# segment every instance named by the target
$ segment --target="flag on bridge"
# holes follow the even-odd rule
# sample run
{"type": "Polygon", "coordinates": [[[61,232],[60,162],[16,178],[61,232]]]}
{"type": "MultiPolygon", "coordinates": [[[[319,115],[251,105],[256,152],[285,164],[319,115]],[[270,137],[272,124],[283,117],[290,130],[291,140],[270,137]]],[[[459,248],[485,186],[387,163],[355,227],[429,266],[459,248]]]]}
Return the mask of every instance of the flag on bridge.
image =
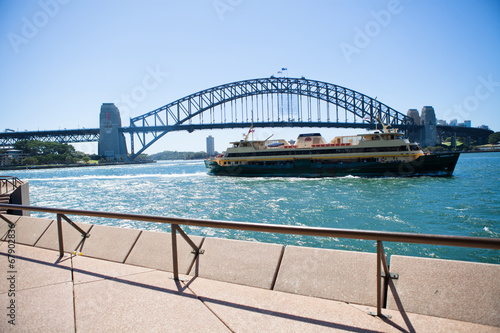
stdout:
{"type": "Polygon", "coordinates": [[[287,70],[287,68],[282,68],[282,72],[283,71],[287,70]]]}

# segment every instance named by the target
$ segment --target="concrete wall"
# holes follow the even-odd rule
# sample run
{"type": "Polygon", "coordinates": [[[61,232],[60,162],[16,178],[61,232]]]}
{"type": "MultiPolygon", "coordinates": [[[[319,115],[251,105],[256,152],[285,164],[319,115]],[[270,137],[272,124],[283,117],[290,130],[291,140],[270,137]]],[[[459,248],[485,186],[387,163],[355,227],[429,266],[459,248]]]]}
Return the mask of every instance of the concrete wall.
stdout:
{"type": "MultiPolygon", "coordinates": [[[[25,182],[22,184],[11,194],[10,201],[11,204],[24,205],[30,205],[29,182],[25,182]]],[[[9,214],[24,216],[30,216],[30,212],[28,211],[9,210],[9,214]]]]}
{"type": "Polygon", "coordinates": [[[389,292],[388,297],[387,308],[395,310],[402,308],[408,312],[477,323],[492,326],[500,327],[500,265],[478,263],[392,255],[391,260],[391,272],[399,275],[398,279],[394,280],[395,292],[389,292]]]}
{"type": "Polygon", "coordinates": [[[274,290],[341,301],[367,305],[376,306],[376,287],[377,281],[376,272],[376,254],[350,251],[311,248],[291,246],[287,246],[280,267],[274,290]]]}

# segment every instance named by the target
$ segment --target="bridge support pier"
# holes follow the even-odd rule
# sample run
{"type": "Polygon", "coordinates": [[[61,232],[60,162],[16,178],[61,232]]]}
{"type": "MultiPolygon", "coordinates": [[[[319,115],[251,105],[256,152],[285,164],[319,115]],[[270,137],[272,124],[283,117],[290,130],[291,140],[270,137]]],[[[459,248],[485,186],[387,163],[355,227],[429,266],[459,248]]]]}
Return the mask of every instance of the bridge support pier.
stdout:
{"type": "Polygon", "coordinates": [[[456,138],[456,133],[453,133],[451,139],[451,147],[454,149],[452,150],[456,150],[457,143],[456,138]]]}
{"type": "Polygon", "coordinates": [[[414,109],[408,109],[407,115],[413,119],[416,125],[423,125],[423,128],[414,132],[412,132],[409,138],[410,141],[418,141],[421,147],[434,146],[438,143],[437,122],[435,112],[432,106],[424,106],[421,111],[420,116],[418,110],[414,109]]]}
{"type": "Polygon", "coordinates": [[[421,111],[421,115],[422,125],[424,125],[423,131],[421,139],[421,145],[424,147],[431,146],[435,146],[437,143],[437,121],[434,109],[432,106],[424,106],[421,111]]]}
{"type": "Polygon", "coordinates": [[[101,107],[100,116],[100,134],[98,146],[98,152],[100,156],[108,160],[125,161],[129,159],[124,134],[119,130],[121,127],[121,119],[119,109],[112,103],[103,103],[101,107]]]}

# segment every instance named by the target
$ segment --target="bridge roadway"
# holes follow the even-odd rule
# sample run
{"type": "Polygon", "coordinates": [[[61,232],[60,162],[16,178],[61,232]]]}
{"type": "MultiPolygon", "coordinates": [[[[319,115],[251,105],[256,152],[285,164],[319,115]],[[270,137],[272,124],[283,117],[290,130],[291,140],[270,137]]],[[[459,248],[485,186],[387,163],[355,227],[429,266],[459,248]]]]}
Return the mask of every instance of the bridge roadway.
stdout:
{"type": "Polygon", "coordinates": [[[206,251],[195,259],[190,246],[179,240],[179,269],[184,273],[179,281],[172,280],[171,235],[165,233],[78,223],[90,236],[81,247],[81,235],[65,223],[63,227],[65,254],[59,258],[56,220],[2,215],[16,226],[10,228],[5,221],[0,220],[0,260],[4,267],[0,272],[0,303],[5,312],[0,324],[0,332],[73,332],[86,331],[139,332],[431,332],[500,332],[498,293],[498,277],[500,266],[420,258],[412,259],[402,266],[397,267],[396,259],[412,257],[391,256],[391,270],[398,270],[399,280],[391,292],[398,296],[396,303],[390,298],[381,318],[372,315],[376,273],[374,261],[376,254],[309,248],[191,236],[192,241],[206,251]],[[9,235],[15,235],[15,243],[9,243],[9,235]],[[73,250],[82,251],[84,255],[72,254],[73,250]]]}
{"type": "MultiPolygon", "coordinates": [[[[23,140],[38,140],[44,142],[70,143],[91,142],[98,142],[100,135],[100,128],[92,128],[88,129],[71,129],[39,131],[5,132],[0,132],[0,147],[11,147],[15,142],[23,140]]],[[[248,128],[253,124],[249,122],[241,123],[203,124],[194,124],[163,126],[123,127],[118,130],[123,133],[133,134],[157,132],[162,132],[185,131],[192,132],[196,130],[224,129],[239,128],[248,128]]],[[[257,122],[252,125],[257,128],[282,128],[291,127],[314,128],[350,128],[375,129],[377,125],[370,123],[353,123],[311,122],[257,122]]],[[[448,136],[454,134],[459,137],[486,137],[493,133],[493,131],[479,128],[472,128],[462,127],[437,125],[438,135],[444,135],[448,136]]],[[[398,129],[410,131],[421,129],[423,125],[399,125],[398,129]]]]}
{"type": "Polygon", "coordinates": [[[99,128],[93,128],[91,129],[72,129],[56,130],[36,131],[4,132],[0,133],[0,147],[5,147],[12,146],[15,142],[25,140],[38,140],[44,142],[70,143],[89,142],[99,142],[99,128]]]}

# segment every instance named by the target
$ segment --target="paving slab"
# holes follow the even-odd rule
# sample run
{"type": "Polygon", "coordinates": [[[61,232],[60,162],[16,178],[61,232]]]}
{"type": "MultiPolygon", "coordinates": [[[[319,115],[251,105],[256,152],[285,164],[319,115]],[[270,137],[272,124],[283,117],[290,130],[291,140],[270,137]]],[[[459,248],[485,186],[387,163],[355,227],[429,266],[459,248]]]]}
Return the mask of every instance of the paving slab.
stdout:
{"type": "Polygon", "coordinates": [[[17,220],[15,228],[15,237],[16,243],[21,244],[33,246],[47,229],[54,220],[47,219],[22,216],[17,220]]]}
{"type": "Polygon", "coordinates": [[[8,252],[8,248],[4,246],[0,248],[0,265],[3,269],[0,269],[0,294],[7,293],[10,288],[10,282],[8,279],[11,275],[15,275],[15,290],[20,291],[50,285],[72,282],[71,264],[71,260],[70,256],[65,256],[59,260],[59,253],[55,251],[49,250],[18,244],[14,247],[15,257],[9,256],[8,252]]]}
{"type": "MultiPolygon", "coordinates": [[[[422,332],[445,333],[453,332],[456,333],[469,333],[473,332],[490,333],[500,333],[500,328],[496,327],[450,319],[423,315],[419,314],[405,312],[401,312],[394,310],[383,309],[381,314],[391,317],[384,319],[384,322],[398,329],[403,332],[422,332]]],[[[359,305],[350,304],[354,307],[366,312],[376,312],[376,308],[359,305]]]]}
{"type": "Polygon", "coordinates": [[[389,309],[395,310],[402,307],[409,312],[422,314],[500,327],[500,265],[436,259],[411,257],[394,255],[391,258],[391,272],[399,274],[399,279],[393,280],[395,288],[389,289],[387,307],[389,309]],[[395,294],[391,291],[396,290],[395,294]]]}
{"type": "MultiPolygon", "coordinates": [[[[128,264],[153,268],[173,272],[173,267],[172,246],[171,233],[156,232],[150,231],[143,231],[125,262],[128,264]]],[[[192,252],[191,246],[177,233],[177,243],[178,263],[179,273],[184,274],[188,274],[196,256],[192,252]]],[[[193,236],[188,236],[199,248],[204,239],[203,237],[193,236]]]]}
{"type": "MultiPolygon", "coordinates": [[[[273,276],[269,267],[277,266],[283,253],[283,264],[279,273],[291,277],[301,269],[306,278],[312,281],[316,292],[321,289],[321,279],[333,281],[335,286],[347,289],[345,294],[353,297],[348,285],[343,287],[345,277],[338,282],[319,266],[336,265],[335,274],[348,274],[352,265],[366,268],[372,260],[376,267],[375,254],[372,259],[359,259],[357,253],[323,253],[332,250],[308,249],[288,252],[269,244],[213,239],[202,247],[207,250],[192,270],[194,276],[184,276],[182,282],[171,280],[172,273],[151,268],[131,265],[84,256],[65,255],[62,259],[57,251],[17,243],[11,248],[7,242],[0,242],[0,292],[0,302],[6,310],[14,296],[9,296],[13,274],[15,282],[16,326],[9,325],[5,311],[4,320],[0,320],[0,332],[67,332],[104,331],[135,332],[139,331],[158,332],[172,331],[187,332],[316,332],[328,331],[373,332],[500,332],[498,309],[500,300],[499,265],[396,256],[391,257],[391,272],[399,274],[399,279],[391,280],[390,287],[396,297],[389,292],[388,309],[383,309],[384,314],[392,316],[389,320],[368,315],[369,310],[375,312],[372,306],[349,304],[342,301],[304,296],[294,293],[264,289],[266,284],[255,287],[242,284],[261,282],[254,277],[273,276]],[[228,270],[231,283],[202,278],[202,274],[213,274],[217,279],[225,278],[228,270]],[[441,309],[458,313],[458,318],[451,318],[441,309]],[[248,280],[243,276],[249,273],[255,276],[248,280]],[[434,315],[424,314],[425,308],[434,315]],[[269,256],[278,258],[269,261],[269,256]]],[[[121,234],[133,246],[131,234],[106,230],[98,237],[102,243],[108,235],[108,246],[113,247],[121,234]]],[[[302,288],[303,281],[299,279],[294,290],[307,290],[302,288]]],[[[16,231],[26,229],[29,225],[38,226],[32,220],[16,231]]],[[[374,290],[375,280],[366,284],[374,290]]],[[[360,277],[352,276],[352,281],[360,277]]]]}
{"type": "Polygon", "coordinates": [[[86,256],[123,263],[130,252],[141,232],[140,230],[97,225],[93,225],[90,237],[84,240],[81,252],[86,256]]]}
{"type": "MultiPolygon", "coordinates": [[[[0,217],[0,241],[6,240],[7,233],[10,227],[8,223],[2,219],[0,217]]],[[[2,214],[3,217],[7,219],[11,222],[15,224],[20,217],[20,216],[13,215],[7,214],[2,214]]]]}
{"type": "Polygon", "coordinates": [[[231,332],[197,297],[170,278],[171,273],[159,271],[151,271],[123,278],[103,280],[75,285],[76,332],[83,332],[231,332]]]}
{"type": "MultiPolygon", "coordinates": [[[[71,253],[77,249],[84,239],[79,231],[78,231],[67,222],[62,219],[63,241],[64,251],[71,253]]],[[[37,242],[34,246],[49,249],[59,251],[59,243],[57,225],[57,221],[53,222],[42,236],[37,242]]],[[[87,232],[92,228],[92,224],[75,223],[86,232],[87,232]]]]}
{"type": "Polygon", "coordinates": [[[16,292],[15,297],[10,297],[6,294],[0,294],[0,304],[2,304],[3,314],[0,324],[0,332],[59,332],[64,333],[71,332],[75,332],[75,322],[73,306],[73,285],[70,281],[62,284],[50,285],[23,291],[16,292]],[[6,316],[7,312],[6,305],[10,303],[13,298],[16,304],[15,321],[15,326],[8,323],[11,318],[6,316]]]}
{"type": "Polygon", "coordinates": [[[82,256],[72,256],[73,272],[74,284],[84,283],[106,279],[117,278],[151,271],[154,269],[136,266],[93,258],[82,256]]]}
{"type": "Polygon", "coordinates": [[[284,249],[283,245],[254,242],[213,238],[206,238],[201,248],[205,250],[204,254],[199,255],[189,274],[205,278],[263,288],[271,289],[275,280],[281,257],[284,249]]]}
{"type": "Polygon", "coordinates": [[[399,332],[397,329],[383,322],[380,318],[374,317],[345,303],[336,301],[309,297],[223,282],[204,279],[197,277],[185,284],[234,332],[330,332],[334,331],[353,332],[399,332]]]}
{"type": "Polygon", "coordinates": [[[376,306],[377,261],[376,254],[348,251],[286,246],[274,290],[347,302],[376,306]]]}

